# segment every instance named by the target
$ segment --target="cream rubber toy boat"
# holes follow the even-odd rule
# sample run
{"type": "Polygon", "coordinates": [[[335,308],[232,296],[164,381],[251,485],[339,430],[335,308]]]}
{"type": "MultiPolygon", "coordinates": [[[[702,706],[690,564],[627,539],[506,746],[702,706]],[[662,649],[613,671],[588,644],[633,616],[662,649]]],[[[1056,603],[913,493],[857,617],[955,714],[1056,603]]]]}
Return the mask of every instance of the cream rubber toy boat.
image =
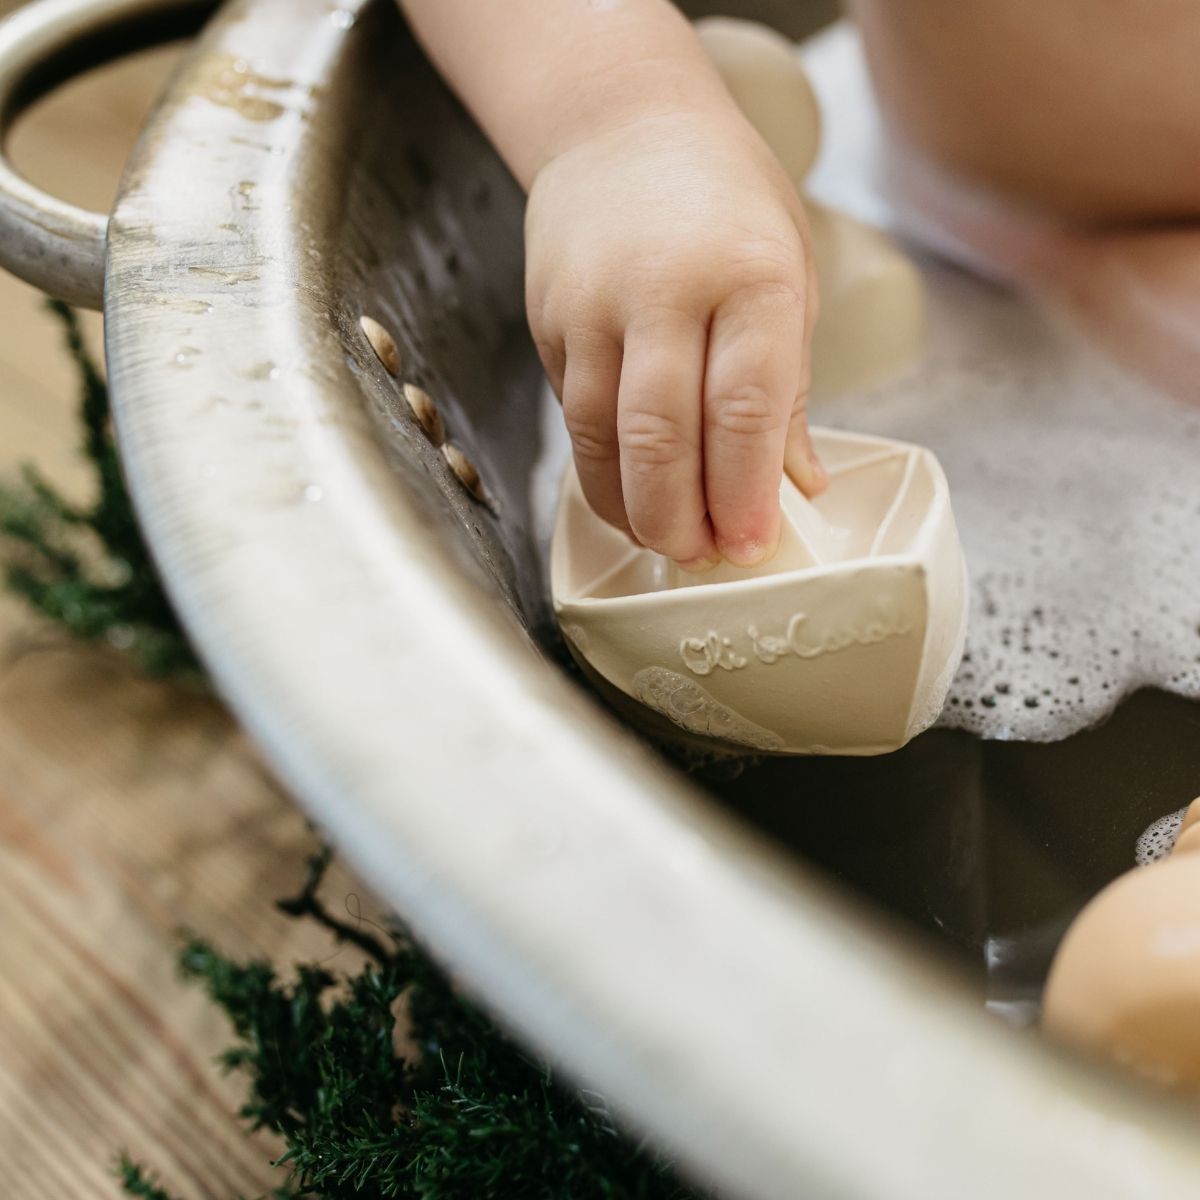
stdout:
{"type": "Polygon", "coordinates": [[[812,503],[785,477],[781,491],[783,519],[779,550],[771,561],[752,569],[722,565],[703,575],[688,574],[663,557],[631,543],[590,511],[572,467],[565,482],[551,553],[551,589],[560,626],[575,658],[601,679],[689,735],[760,752],[873,755],[898,748],[936,719],[963,651],[967,602],[964,565],[945,477],[933,454],[919,446],[817,428],[814,441],[830,475],[830,487],[812,503]]]}

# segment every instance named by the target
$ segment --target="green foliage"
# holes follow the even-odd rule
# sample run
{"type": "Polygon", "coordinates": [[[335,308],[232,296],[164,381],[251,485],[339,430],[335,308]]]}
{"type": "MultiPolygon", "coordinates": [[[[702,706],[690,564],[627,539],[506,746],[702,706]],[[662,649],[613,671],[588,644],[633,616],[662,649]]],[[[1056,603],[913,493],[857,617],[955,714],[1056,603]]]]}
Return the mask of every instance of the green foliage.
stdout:
{"type": "Polygon", "coordinates": [[[33,466],[25,466],[19,485],[0,485],[0,544],[4,577],[8,588],[38,612],[82,640],[105,643],[133,654],[143,669],[154,675],[199,674],[197,661],[164,594],[136,521],[120,468],[110,417],[108,393],[102,376],[85,348],[75,314],[65,305],[52,301],[48,306],[63,322],[67,346],[81,373],[80,420],[84,435],[82,449],[95,475],[96,499],[83,507],[69,503],[33,466]]]}
{"type": "MultiPolygon", "coordinates": [[[[286,982],[267,961],[234,962],[200,938],[188,937],[179,961],[184,976],[200,983],[227,1015],[238,1041],[220,1057],[224,1068],[246,1073],[249,1094],[240,1114],[251,1126],[281,1134],[288,1147],[278,1163],[289,1175],[275,1196],[415,1200],[687,1200],[688,1194],[668,1166],[618,1131],[601,1098],[564,1086],[495,1027],[400,928],[372,931],[333,916],[317,895],[329,856],[316,856],[302,892],[279,906],[291,915],[319,921],[338,941],[354,943],[369,956],[361,971],[341,977],[321,965],[300,966],[286,982]]],[[[151,1200],[170,1200],[124,1164],[128,1194],[151,1200]]]]}
{"type": "Polygon", "coordinates": [[[137,1200],[172,1200],[168,1193],[159,1187],[144,1169],[125,1156],[121,1156],[118,1166],[118,1173],[124,1192],[137,1200]]]}

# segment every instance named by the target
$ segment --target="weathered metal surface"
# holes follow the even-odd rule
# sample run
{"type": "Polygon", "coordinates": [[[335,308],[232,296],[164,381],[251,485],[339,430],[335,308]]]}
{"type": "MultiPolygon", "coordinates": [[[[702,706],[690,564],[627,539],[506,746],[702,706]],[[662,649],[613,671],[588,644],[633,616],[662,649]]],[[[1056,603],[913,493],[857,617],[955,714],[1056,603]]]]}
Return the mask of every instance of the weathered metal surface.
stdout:
{"type": "Polygon", "coordinates": [[[301,800],[358,865],[510,1024],[732,1194],[763,1197],[1192,1197],[1200,1171],[1200,1148],[1178,1117],[994,1024],[914,948],[763,846],[652,757],[544,659],[536,640],[545,595],[530,539],[525,483],[535,446],[538,369],[521,321],[521,195],[413,46],[387,0],[241,0],[222,11],[180,74],[136,152],[110,227],[106,296],[109,366],[129,483],[174,599],[225,695],[301,800]],[[423,388],[444,420],[446,436],[478,469],[490,505],[468,493],[405,402],[404,383],[423,388]],[[398,375],[391,375],[361,329],[368,314],[396,340],[398,375]]]}
{"type": "MultiPolygon", "coordinates": [[[[193,31],[214,6],[214,0],[45,0],[21,9],[0,23],[0,144],[21,112],[61,80],[118,56],[193,31]]],[[[89,308],[101,308],[107,217],[55,198],[22,177],[0,151],[0,266],[55,297],[89,308]]]]}

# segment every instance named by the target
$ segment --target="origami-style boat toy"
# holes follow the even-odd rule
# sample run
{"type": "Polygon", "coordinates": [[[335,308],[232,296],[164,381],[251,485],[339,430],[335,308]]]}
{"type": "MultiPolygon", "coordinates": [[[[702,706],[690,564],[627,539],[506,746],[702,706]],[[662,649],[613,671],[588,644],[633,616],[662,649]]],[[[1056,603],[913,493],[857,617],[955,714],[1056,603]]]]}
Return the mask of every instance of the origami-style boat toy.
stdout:
{"type": "Polygon", "coordinates": [[[595,515],[585,501],[573,467],[567,473],[551,549],[551,585],[555,610],[567,644],[589,674],[640,704],[642,717],[671,735],[765,753],[875,755],[896,749],[936,719],[962,653],[966,608],[965,569],[944,473],[933,454],[922,447],[863,435],[816,429],[813,438],[832,480],[826,493],[811,502],[786,478],[781,489],[783,526],[779,550],[771,561],[752,570],[723,565],[704,575],[686,574],[667,559],[631,543],[595,515]]]}

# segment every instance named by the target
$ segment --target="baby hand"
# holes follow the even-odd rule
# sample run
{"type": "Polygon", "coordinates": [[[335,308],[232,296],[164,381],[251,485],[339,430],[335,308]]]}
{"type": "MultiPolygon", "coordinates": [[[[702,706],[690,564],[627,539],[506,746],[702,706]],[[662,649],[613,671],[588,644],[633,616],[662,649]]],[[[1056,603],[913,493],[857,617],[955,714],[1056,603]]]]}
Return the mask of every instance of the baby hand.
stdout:
{"type": "Polygon", "coordinates": [[[784,468],[809,496],[823,489],[826,477],[812,450],[807,427],[808,351],[817,302],[804,212],[795,190],[772,154],[735,109],[649,115],[573,145],[543,166],[531,186],[526,219],[528,312],[536,345],[563,407],[582,489],[595,512],[645,545],[696,571],[723,558],[750,566],[773,555],[779,534],[779,486],[784,468]]]}

